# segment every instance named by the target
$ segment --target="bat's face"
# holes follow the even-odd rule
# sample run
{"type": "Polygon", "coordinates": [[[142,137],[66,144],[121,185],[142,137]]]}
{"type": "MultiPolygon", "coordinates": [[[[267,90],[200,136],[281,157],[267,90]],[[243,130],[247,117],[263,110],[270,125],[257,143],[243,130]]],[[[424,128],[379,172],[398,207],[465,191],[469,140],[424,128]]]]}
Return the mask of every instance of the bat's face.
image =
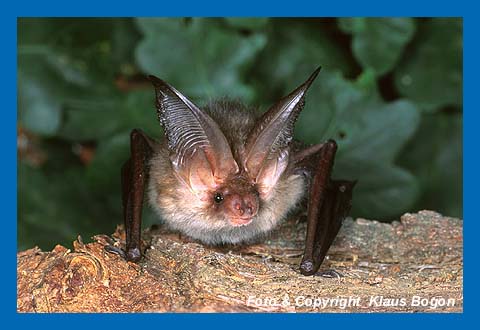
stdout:
{"type": "MultiPolygon", "coordinates": [[[[155,162],[168,163],[169,172],[174,174],[157,180],[151,198],[152,203],[170,225],[188,235],[206,242],[226,242],[237,243],[270,229],[299,199],[303,182],[298,176],[287,173],[290,164],[290,144],[296,119],[303,106],[304,95],[318,73],[318,69],[306,82],[274,105],[259,119],[251,126],[246,134],[232,145],[227,140],[218,123],[174,88],[158,78],[150,77],[156,89],[157,108],[160,122],[164,128],[167,144],[166,154],[152,160],[152,167],[156,166],[155,162]],[[163,189],[157,186],[169,186],[163,189]]],[[[158,167],[154,172],[167,172],[166,167],[158,167]]],[[[224,117],[224,121],[230,121],[234,125],[233,119],[224,117]]]]}
{"type": "Polygon", "coordinates": [[[208,194],[211,201],[212,216],[222,219],[225,219],[228,223],[225,225],[238,226],[242,226],[250,224],[254,218],[258,213],[260,206],[259,193],[254,184],[248,180],[246,180],[240,176],[236,176],[227,180],[226,183],[208,194]]]}

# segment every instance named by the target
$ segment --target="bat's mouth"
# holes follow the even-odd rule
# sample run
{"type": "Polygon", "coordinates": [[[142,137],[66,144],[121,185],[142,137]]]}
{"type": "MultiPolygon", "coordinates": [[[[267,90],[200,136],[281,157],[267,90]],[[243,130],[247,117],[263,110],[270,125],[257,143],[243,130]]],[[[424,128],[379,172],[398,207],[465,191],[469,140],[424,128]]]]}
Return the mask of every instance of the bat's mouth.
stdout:
{"type": "Polygon", "coordinates": [[[247,225],[252,222],[253,218],[254,217],[232,217],[228,220],[230,220],[231,225],[236,226],[243,226],[247,225]]]}

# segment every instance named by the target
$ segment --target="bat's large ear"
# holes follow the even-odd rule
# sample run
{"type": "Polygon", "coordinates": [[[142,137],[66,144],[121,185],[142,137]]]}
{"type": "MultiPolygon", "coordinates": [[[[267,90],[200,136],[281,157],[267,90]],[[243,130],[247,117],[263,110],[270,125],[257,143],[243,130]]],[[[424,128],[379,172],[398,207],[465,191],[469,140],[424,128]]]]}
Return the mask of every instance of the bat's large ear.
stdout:
{"type": "Polygon", "coordinates": [[[238,171],[238,167],[233,157],[229,144],[217,124],[204,112],[173,87],[155,76],[148,76],[155,88],[156,94],[156,106],[159,120],[165,131],[172,165],[177,175],[196,192],[212,189],[230,174],[238,171]]]}
{"type": "Polygon", "coordinates": [[[264,198],[267,198],[280,177],[287,167],[289,158],[288,146],[292,140],[295,121],[303,108],[305,94],[321,69],[317,68],[305,82],[288,95],[280,100],[267,111],[259,120],[248,137],[246,145],[246,154],[247,154],[245,166],[251,177],[255,179],[260,191],[264,198]]]}

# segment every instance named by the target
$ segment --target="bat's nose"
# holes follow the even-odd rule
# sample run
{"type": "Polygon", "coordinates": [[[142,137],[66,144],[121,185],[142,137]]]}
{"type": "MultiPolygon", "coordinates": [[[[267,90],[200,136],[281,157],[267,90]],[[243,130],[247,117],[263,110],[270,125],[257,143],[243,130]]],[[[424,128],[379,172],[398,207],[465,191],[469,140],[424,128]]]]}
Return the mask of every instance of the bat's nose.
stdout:
{"type": "Polygon", "coordinates": [[[241,201],[237,201],[234,205],[234,209],[235,209],[237,214],[240,216],[246,215],[249,216],[253,215],[254,211],[254,207],[250,204],[252,203],[241,201]]]}
{"type": "Polygon", "coordinates": [[[229,211],[233,217],[244,218],[251,218],[256,215],[258,209],[257,205],[257,201],[255,197],[249,195],[243,196],[236,194],[234,194],[228,197],[228,207],[229,211]]]}

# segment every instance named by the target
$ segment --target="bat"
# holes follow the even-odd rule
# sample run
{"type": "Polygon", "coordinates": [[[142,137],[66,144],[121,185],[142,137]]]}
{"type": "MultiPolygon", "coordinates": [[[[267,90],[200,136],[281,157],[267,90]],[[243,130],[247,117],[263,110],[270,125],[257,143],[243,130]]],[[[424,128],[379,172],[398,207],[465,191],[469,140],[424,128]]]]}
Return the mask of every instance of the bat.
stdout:
{"type": "Polygon", "coordinates": [[[240,102],[224,99],[200,108],[168,83],[154,76],[148,76],[155,89],[155,102],[158,118],[165,135],[162,141],[152,139],[139,129],[131,130],[131,156],[121,168],[122,199],[126,238],[125,249],[110,246],[107,250],[120,254],[128,261],[138,262],[142,258],[141,235],[141,219],[145,191],[150,205],[168,227],[207,245],[227,244],[248,244],[263,238],[283,220],[289,212],[307,205],[307,227],[304,254],[300,266],[300,273],[311,276],[317,272],[351,207],[352,193],[355,182],[344,180],[332,180],[331,176],[337,145],[334,140],[309,146],[293,138],[295,122],[303,108],[307,91],[319,73],[318,67],[305,82],[273,105],[261,116],[240,102]]]}

